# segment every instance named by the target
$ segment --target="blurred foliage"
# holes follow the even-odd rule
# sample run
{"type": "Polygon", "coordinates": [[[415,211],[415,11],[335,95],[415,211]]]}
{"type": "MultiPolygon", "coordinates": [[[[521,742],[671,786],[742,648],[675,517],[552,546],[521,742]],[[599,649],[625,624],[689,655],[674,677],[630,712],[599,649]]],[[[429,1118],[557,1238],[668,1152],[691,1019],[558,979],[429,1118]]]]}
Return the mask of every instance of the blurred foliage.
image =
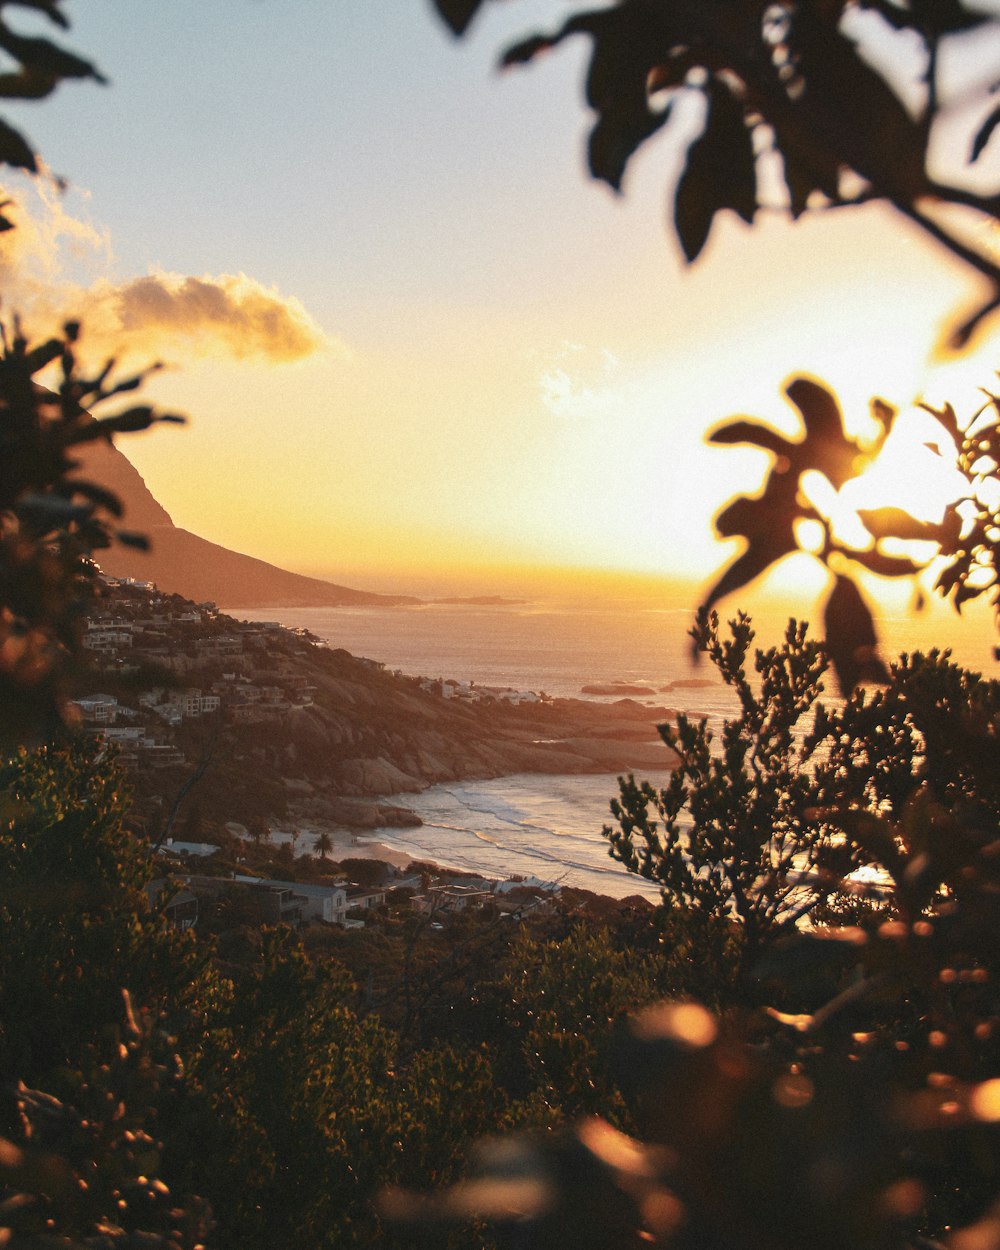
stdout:
{"type": "MultiPolygon", "coordinates": [[[[62,45],[44,37],[19,33],[7,20],[11,10],[26,10],[39,15],[61,30],[69,29],[62,0],[0,0],[0,47],[4,55],[4,68],[0,75],[0,100],[40,100],[52,94],[66,80],[91,80],[102,84],[106,81],[94,65],[62,45]]],[[[35,148],[24,135],[4,120],[0,118],[0,163],[35,174],[40,172],[41,166],[35,148]]],[[[0,213],[0,232],[13,228],[12,222],[0,213]]]]}
{"type": "Polygon", "coordinates": [[[84,443],[146,428],[158,421],[179,422],[181,418],[139,404],[96,420],[90,413],[112,398],[138,389],[144,374],[113,382],[111,361],[94,378],[79,374],[74,353],[79,327],[68,322],[62,336],[31,346],[15,321],[12,332],[0,326],[0,693],[0,749],[8,751],[22,742],[41,741],[58,733],[67,716],[66,681],[82,658],[80,636],[86,611],[99,587],[91,555],[117,541],[141,547],[145,539],[117,526],[123,510],[119,500],[103,486],[75,477],[74,449],[84,443]],[[58,373],[50,391],[36,380],[48,370],[58,373]]]}
{"type": "MultiPolygon", "coordinates": [[[[577,8],[555,31],[532,34],[502,52],[503,67],[529,63],[573,36],[590,40],[585,98],[595,117],[587,145],[590,174],[619,191],[630,160],[649,139],[661,133],[679,156],[679,175],[669,191],[673,227],[687,263],[702,255],[717,215],[728,210],[752,225],[761,211],[799,216],[882,200],[988,281],[989,295],[951,334],[952,347],[965,346],[982,320],[1000,306],[1000,272],[989,228],[997,226],[1000,185],[994,161],[1000,113],[995,101],[999,73],[995,14],[964,0],[931,0],[907,5],[888,0],[757,0],[732,4],[699,0],[617,0],[590,10],[577,8]],[[950,152],[963,142],[966,169],[954,170],[947,183],[934,174],[946,125],[950,152]],[[961,64],[974,62],[959,92],[947,74],[961,64]]],[[[896,509],[874,509],[864,515],[873,538],[866,548],[845,545],[803,489],[803,474],[819,472],[836,492],[871,461],[891,429],[895,412],[881,400],[871,403],[881,433],[865,447],[845,433],[837,400],[825,386],[806,377],[793,377],[785,392],[801,415],[805,436],[795,441],[744,417],[712,430],[710,442],[754,445],[774,457],[761,489],[728,502],[714,522],[720,538],[742,538],[742,547],[706,593],[705,608],[748,585],[784,557],[803,550],[799,529],[804,520],[819,526],[820,538],[807,546],[831,574],[822,612],[826,638],[841,691],[886,677],[873,617],[858,583],[861,570],[888,577],[913,576],[929,562],[925,554],[899,554],[891,539],[931,541],[945,561],[936,588],[956,605],[985,594],[997,600],[996,556],[1000,539],[995,400],[990,396],[993,418],[960,429],[950,408],[936,414],[954,441],[958,465],[969,483],[969,496],[932,526],[896,509]]],[[[438,13],[457,36],[464,33],[488,0],[434,0],[438,13]]]]}
{"type": "MultiPolygon", "coordinates": [[[[957,0],[938,0],[902,6],[889,0],[808,0],[795,4],[770,0],[619,0],[609,5],[573,12],[556,31],[534,34],[507,48],[499,60],[504,67],[527,63],[575,35],[591,41],[585,88],[587,104],[596,117],[587,145],[590,173],[618,191],[634,153],[661,130],[683,153],[681,173],[671,191],[673,227],[688,262],[702,254],[717,214],[727,209],[751,224],[759,212],[779,209],[793,216],[878,200],[884,201],[989,281],[991,297],[952,334],[955,345],[966,342],[985,314],[1000,305],[1000,271],[979,228],[997,217],[996,189],[976,193],[960,174],[947,184],[929,172],[938,124],[952,115],[954,103],[942,79],[941,64],[975,33],[987,33],[992,19],[987,9],[957,0]],[[887,58],[869,55],[868,41],[890,47],[887,58]],[[862,40],[859,25],[844,25],[861,13],[869,20],[862,40]],[[701,124],[691,138],[692,118],[701,124]]],[[[966,164],[975,166],[990,146],[1000,115],[989,98],[1000,75],[995,48],[982,39],[976,83],[962,102],[972,130],[965,136],[966,164]]],[[[437,11],[455,34],[462,34],[488,0],[434,0],[437,11]]]]}
{"type": "Polygon", "coordinates": [[[136,1004],[158,1012],[170,1005],[175,1014],[194,1010],[206,986],[205,955],[196,953],[192,937],[165,927],[161,914],[150,909],[145,888],[153,873],[147,847],[128,833],[122,821],[128,804],[122,778],[110,759],[91,741],[80,741],[68,748],[25,751],[0,764],[0,1038],[0,1071],[37,1086],[51,1081],[87,1046],[97,1044],[109,1022],[119,1021],[123,986],[135,994],[136,1004]]]}
{"type": "Polygon", "coordinates": [[[156,1028],[148,1012],[134,1013],[129,994],[124,994],[120,1028],[108,1025],[100,1041],[82,1047],[80,1064],[64,1074],[62,1099],[19,1084],[0,1090],[0,1229],[11,1246],[105,1247],[126,1250],[194,1250],[203,1244],[213,1224],[207,1205],[202,1199],[175,1196],[160,1175],[164,1144],[155,1137],[154,1111],[178,1091],[182,1064],[171,1050],[172,1039],[156,1028]]]}
{"type": "Polygon", "coordinates": [[[444,1045],[419,1053],[399,1068],[396,1036],[373,1016],[361,1019],[349,1005],[354,989],[347,975],[333,963],[313,964],[287,929],[265,932],[260,957],[217,1014],[189,1071],[194,1093],[168,1139],[168,1161],[190,1188],[209,1195],[218,1224],[216,1243],[222,1246],[263,1248],[287,1243],[290,1237],[316,1247],[372,1244],[380,1232],[372,1196],[385,1183],[432,1184],[453,1179],[471,1136],[497,1127],[496,1098],[486,1057],[474,1051],[461,1054],[444,1045]]]}

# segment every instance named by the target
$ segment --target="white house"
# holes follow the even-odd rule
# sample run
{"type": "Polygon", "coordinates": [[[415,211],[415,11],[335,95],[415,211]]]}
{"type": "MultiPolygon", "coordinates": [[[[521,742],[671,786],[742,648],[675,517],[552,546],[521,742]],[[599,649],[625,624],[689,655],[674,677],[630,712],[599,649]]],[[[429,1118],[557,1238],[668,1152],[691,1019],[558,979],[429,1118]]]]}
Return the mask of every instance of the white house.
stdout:
{"type": "Polygon", "coordinates": [[[302,920],[318,920],[330,923],[343,924],[346,918],[347,904],[347,893],[344,886],[331,886],[275,880],[264,880],[235,873],[232,880],[244,884],[289,890],[298,898],[302,920]]]}

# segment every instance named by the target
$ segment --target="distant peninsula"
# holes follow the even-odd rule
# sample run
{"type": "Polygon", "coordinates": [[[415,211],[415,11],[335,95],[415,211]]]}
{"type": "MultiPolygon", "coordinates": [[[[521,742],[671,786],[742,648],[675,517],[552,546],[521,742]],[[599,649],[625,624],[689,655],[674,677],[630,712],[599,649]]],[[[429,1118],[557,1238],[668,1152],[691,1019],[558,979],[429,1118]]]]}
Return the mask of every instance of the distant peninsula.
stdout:
{"type": "Polygon", "coordinates": [[[507,598],[497,595],[479,595],[477,596],[438,598],[431,600],[431,604],[442,605],[487,606],[515,606],[527,604],[528,600],[507,598]]]}

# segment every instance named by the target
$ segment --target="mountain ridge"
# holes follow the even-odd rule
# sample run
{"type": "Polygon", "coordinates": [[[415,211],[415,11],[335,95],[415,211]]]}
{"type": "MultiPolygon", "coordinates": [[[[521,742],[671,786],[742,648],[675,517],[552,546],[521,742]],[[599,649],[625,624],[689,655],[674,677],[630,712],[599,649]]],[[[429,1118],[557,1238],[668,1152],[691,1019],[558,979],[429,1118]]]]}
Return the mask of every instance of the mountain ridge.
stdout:
{"type": "Polygon", "coordinates": [[[287,570],[252,556],[231,550],[175,525],[167,510],[155,498],[137,469],[116,446],[97,440],[80,448],[78,477],[92,480],[115,493],[124,504],[126,525],[149,538],[149,552],[117,544],[99,553],[98,563],[108,575],[153,582],[162,592],[179,594],[196,602],[211,601],[235,608],[376,606],[393,607],[419,604],[421,600],[411,596],[382,594],[360,590],[287,570]]]}

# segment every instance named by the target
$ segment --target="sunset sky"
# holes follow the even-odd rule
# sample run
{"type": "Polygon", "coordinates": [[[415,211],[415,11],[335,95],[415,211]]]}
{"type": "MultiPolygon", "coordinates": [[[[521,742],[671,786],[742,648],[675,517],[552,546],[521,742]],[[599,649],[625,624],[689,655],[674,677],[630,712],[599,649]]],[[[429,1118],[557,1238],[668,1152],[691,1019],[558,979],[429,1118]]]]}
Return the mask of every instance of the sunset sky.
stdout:
{"type": "Polygon", "coordinates": [[[586,45],[567,46],[530,69],[498,75],[492,67],[504,41],[566,13],[564,2],[493,5],[465,41],[454,42],[423,0],[175,0],[159,5],[90,0],[70,5],[71,46],[96,60],[112,85],[66,84],[54,100],[10,111],[71,191],[13,189],[31,215],[4,257],[6,307],[23,306],[40,331],[56,311],[83,315],[86,341],[98,356],[118,342],[135,365],[158,357],[177,365],[149,387],[158,403],[189,413],[192,424],[128,442],[124,447],[178,525],[293,569],[375,589],[407,589],[428,578],[502,566],[565,566],[706,579],[726,554],[710,535],[711,516],[734,490],[756,485],[765,459],[702,445],[705,428],[740,411],[795,428],[780,388],[790,374],[810,371],[836,388],[855,427],[863,425],[873,393],[906,407],[921,393],[970,407],[1000,361],[995,323],[977,343],[978,359],[945,366],[933,355],[943,313],[958,313],[976,291],[966,272],[881,208],[788,223],[777,213],[750,229],[735,220],[716,223],[704,260],[687,272],[665,224],[671,148],[653,144],[634,164],[621,199],[586,179],[582,155],[587,123],[580,85],[586,45]]]}

